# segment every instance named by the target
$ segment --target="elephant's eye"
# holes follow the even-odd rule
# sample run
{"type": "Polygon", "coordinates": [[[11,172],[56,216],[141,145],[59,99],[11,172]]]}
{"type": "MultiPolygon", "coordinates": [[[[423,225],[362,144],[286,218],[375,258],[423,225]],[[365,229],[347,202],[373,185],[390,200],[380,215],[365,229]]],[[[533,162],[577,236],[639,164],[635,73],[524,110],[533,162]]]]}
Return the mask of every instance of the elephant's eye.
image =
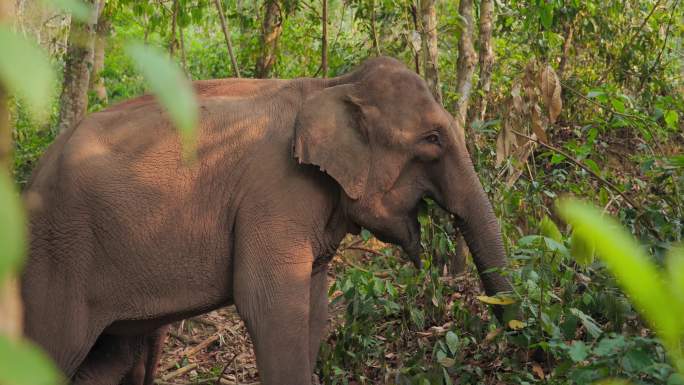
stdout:
{"type": "Polygon", "coordinates": [[[440,143],[440,139],[438,134],[434,133],[425,137],[425,141],[432,144],[438,144],[440,143]]]}

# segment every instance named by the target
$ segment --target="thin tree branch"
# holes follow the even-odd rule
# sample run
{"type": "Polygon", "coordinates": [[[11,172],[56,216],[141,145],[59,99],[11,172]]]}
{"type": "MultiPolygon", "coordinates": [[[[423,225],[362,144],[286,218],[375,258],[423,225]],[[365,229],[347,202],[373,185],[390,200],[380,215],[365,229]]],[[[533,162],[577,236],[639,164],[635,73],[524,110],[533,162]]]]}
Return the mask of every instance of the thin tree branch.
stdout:
{"type": "Polygon", "coordinates": [[[623,198],[627,203],[639,213],[636,217],[654,237],[660,241],[664,241],[659,233],[654,228],[653,224],[646,215],[642,215],[644,212],[643,208],[627,196],[613,184],[593,171],[585,165],[571,156],[566,152],[554,146],[544,143],[537,139],[513,130],[510,130],[515,134],[537,143],[543,147],[562,155],[572,163],[580,167],[586,171],[600,182],[623,198]]]}
{"type": "Polygon", "coordinates": [[[638,211],[642,211],[641,207],[624,193],[615,185],[599,175],[581,162],[572,157],[570,154],[556,147],[514,130],[510,130],[515,134],[531,141],[535,142],[544,147],[563,156],[571,162],[588,172],[590,174],[600,182],[621,196],[628,204],[638,211]]]}
{"type": "Polygon", "coordinates": [[[644,127],[652,138],[657,147],[661,154],[665,153],[660,143],[655,134],[648,125],[652,122],[640,116],[621,112],[615,110],[609,107],[587,97],[578,91],[571,87],[565,82],[561,81],[562,88],[567,90],[586,101],[599,107],[611,112],[613,114],[633,119],[639,120],[645,123],[644,127]]]}
{"type": "Polygon", "coordinates": [[[644,27],[647,22],[653,14],[660,4],[662,0],[657,0],[653,7],[645,19],[644,19],[639,27],[631,36],[625,43],[616,58],[607,69],[599,79],[597,83],[602,83],[608,75],[612,71],[625,50],[631,45],[635,43],[635,38],[640,34],[644,27]]]}
{"type": "Polygon", "coordinates": [[[641,91],[655,69],[660,62],[663,53],[666,48],[672,24],[672,20],[678,6],[679,0],[675,0],[671,11],[666,30],[665,35],[664,41],[656,59],[645,75],[642,79],[637,94],[641,93],[641,91]]]}
{"type": "Polygon", "coordinates": [[[236,78],[241,78],[238,65],[234,54],[227,23],[224,14],[220,1],[221,0],[214,0],[214,2],[218,12],[222,29],[225,39],[233,71],[236,78]]]}

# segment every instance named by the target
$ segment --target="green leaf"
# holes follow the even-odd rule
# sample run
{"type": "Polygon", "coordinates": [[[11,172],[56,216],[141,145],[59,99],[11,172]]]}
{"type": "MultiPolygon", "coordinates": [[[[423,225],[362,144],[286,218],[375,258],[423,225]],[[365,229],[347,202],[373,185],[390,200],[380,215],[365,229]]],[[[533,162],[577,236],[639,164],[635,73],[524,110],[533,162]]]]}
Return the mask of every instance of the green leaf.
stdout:
{"type": "Polygon", "coordinates": [[[575,362],[580,362],[586,359],[589,353],[589,348],[585,345],[583,341],[573,341],[573,342],[568,351],[570,358],[575,362]]]}
{"type": "Polygon", "coordinates": [[[571,238],[570,253],[579,265],[586,267],[594,262],[595,250],[595,246],[588,240],[582,237],[576,235],[577,231],[573,231],[571,238]]]}
{"type": "Polygon", "coordinates": [[[605,95],[605,92],[601,90],[591,90],[587,95],[588,98],[594,98],[605,95]]]}
{"type": "Polygon", "coordinates": [[[571,308],[570,312],[579,318],[582,324],[590,335],[595,339],[599,337],[602,333],[602,329],[598,325],[592,317],[586,314],[580,310],[576,308],[571,308]]]}
{"type": "Polygon", "coordinates": [[[557,252],[566,257],[570,254],[569,253],[567,249],[562,243],[558,242],[555,240],[550,238],[544,237],[544,242],[549,251],[557,252]]]}
{"type": "Polygon", "coordinates": [[[552,165],[560,164],[562,162],[566,159],[566,157],[560,154],[558,154],[554,153],[551,158],[551,161],[550,161],[552,165]]]}
{"type": "Polygon", "coordinates": [[[601,171],[599,167],[595,161],[591,159],[587,158],[588,159],[584,159],[584,163],[595,173],[598,175],[601,175],[601,171]]]}
{"type": "Polygon", "coordinates": [[[365,229],[362,229],[360,234],[364,242],[366,242],[372,238],[373,236],[371,232],[364,228],[365,229]]]}
{"type": "Polygon", "coordinates": [[[565,200],[560,202],[558,206],[561,216],[569,223],[574,226],[577,236],[593,243],[596,247],[597,255],[601,257],[610,271],[615,275],[619,283],[630,296],[637,306],[656,329],[661,332],[661,336],[672,344],[678,335],[678,319],[676,313],[671,312],[671,300],[660,273],[644,253],[640,245],[613,219],[602,216],[601,211],[591,206],[576,200],[565,200]]]}
{"type": "Polygon", "coordinates": [[[8,272],[18,269],[24,256],[26,245],[26,224],[21,202],[19,196],[15,191],[14,187],[8,176],[5,172],[0,172],[0,279],[0,283],[5,278],[8,272]]]}
{"type": "Polygon", "coordinates": [[[631,383],[627,381],[623,380],[615,379],[607,379],[609,380],[605,380],[595,383],[597,385],[631,385],[631,383]]]}
{"type": "Polygon", "coordinates": [[[438,358],[438,362],[444,367],[447,368],[454,366],[456,362],[455,359],[448,357],[443,357],[439,359],[438,358]]]}
{"type": "Polygon", "coordinates": [[[411,308],[410,311],[410,316],[413,323],[418,329],[424,329],[425,325],[425,317],[423,313],[420,309],[415,308],[411,308]]]}
{"type": "Polygon", "coordinates": [[[616,353],[625,347],[625,340],[623,336],[619,336],[615,338],[603,338],[594,349],[593,352],[596,356],[603,357],[608,356],[616,353]]]}
{"type": "Polygon", "coordinates": [[[677,168],[684,168],[684,155],[675,155],[664,159],[665,160],[669,166],[677,168]]]}
{"type": "Polygon", "coordinates": [[[669,110],[664,114],[664,119],[668,128],[673,129],[677,128],[677,124],[679,120],[679,116],[677,112],[674,110],[669,110]]]}
{"type": "Polygon", "coordinates": [[[562,242],[562,237],[561,233],[555,223],[546,215],[540,222],[540,233],[544,236],[552,239],[558,242],[562,242]]]}
{"type": "Polygon", "coordinates": [[[456,354],[458,350],[459,344],[459,339],[457,335],[452,331],[448,331],[445,337],[447,346],[452,354],[456,354]]]}
{"type": "Polygon", "coordinates": [[[674,373],[668,378],[667,385],[684,385],[684,374],[674,373]]]}
{"type": "Polygon", "coordinates": [[[0,384],[7,385],[56,385],[62,383],[59,373],[55,366],[41,350],[27,342],[14,342],[3,336],[0,336],[0,384]]]}
{"type": "Polygon", "coordinates": [[[610,100],[613,109],[620,113],[624,113],[625,111],[625,106],[623,101],[619,99],[614,98],[610,100]]]}
{"type": "Polygon", "coordinates": [[[91,16],[92,6],[86,4],[81,1],[77,0],[42,0],[45,4],[53,8],[55,8],[71,13],[71,15],[79,20],[84,22],[88,21],[91,16]]]}
{"type": "Polygon", "coordinates": [[[541,23],[544,29],[548,30],[551,28],[553,20],[553,4],[544,1],[539,9],[539,14],[541,23]]]}
{"type": "Polygon", "coordinates": [[[642,349],[636,349],[628,351],[622,359],[622,367],[626,372],[633,373],[638,373],[640,372],[653,363],[653,361],[649,353],[642,349]]]}
{"type": "Polygon", "coordinates": [[[185,77],[181,69],[166,57],[164,52],[157,48],[137,43],[132,43],[126,46],[127,54],[132,57],[137,67],[144,77],[151,90],[168,113],[172,121],[180,131],[185,156],[190,156],[194,153],[196,138],[196,129],[198,121],[198,106],[194,91],[191,84],[185,77]]]}
{"type": "Polygon", "coordinates": [[[54,75],[48,58],[42,50],[32,42],[14,33],[8,25],[0,24],[0,73],[0,82],[6,87],[8,91],[24,100],[30,108],[32,113],[39,118],[46,118],[50,108],[54,84],[54,75]]]}
{"type": "Polygon", "coordinates": [[[679,246],[671,249],[668,255],[667,261],[667,265],[670,278],[670,294],[678,303],[679,318],[684,320],[684,296],[681,294],[684,293],[684,246],[679,246]]]}

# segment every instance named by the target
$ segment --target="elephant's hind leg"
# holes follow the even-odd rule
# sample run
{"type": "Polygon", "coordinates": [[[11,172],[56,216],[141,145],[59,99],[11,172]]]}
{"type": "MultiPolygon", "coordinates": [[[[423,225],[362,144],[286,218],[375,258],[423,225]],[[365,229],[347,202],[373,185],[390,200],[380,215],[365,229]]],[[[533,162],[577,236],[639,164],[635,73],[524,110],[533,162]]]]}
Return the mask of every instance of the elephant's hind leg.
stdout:
{"type": "Polygon", "coordinates": [[[73,385],[119,385],[126,374],[130,372],[134,365],[140,358],[144,350],[145,336],[126,336],[108,335],[102,334],[78,369],[71,381],[73,385]]]}
{"type": "Polygon", "coordinates": [[[144,339],[144,346],[140,356],[123,380],[122,385],[153,385],[159,360],[161,356],[163,346],[169,326],[166,325],[145,336],[144,339]]]}

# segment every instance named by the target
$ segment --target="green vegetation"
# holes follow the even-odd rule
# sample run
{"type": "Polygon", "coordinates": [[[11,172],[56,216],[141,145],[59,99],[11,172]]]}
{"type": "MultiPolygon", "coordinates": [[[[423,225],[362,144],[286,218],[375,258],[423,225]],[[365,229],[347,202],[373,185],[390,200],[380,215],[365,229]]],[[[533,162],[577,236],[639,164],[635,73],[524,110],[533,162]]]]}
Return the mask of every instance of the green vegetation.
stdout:
{"type": "MultiPolygon", "coordinates": [[[[501,300],[481,296],[472,266],[460,275],[444,276],[443,269],[459,251],[459,236],[433,204],[420,216],[425,249],[423,270],[415,270],[394,246],[378,247],[366,231],[357,243],[374,251],[342,258],[335,265],[335,281],[330,290],[332,307],[342,309],[331,333],[322,346],[317,371],[322,384],[396,384],[583,384],[619,378],[633,384],[684,384],[684,154],[683,5],[678,0],[580,1],[567,0],[494,2],[491,28],[492,66],[486,66],[486,35],[482,29],[486,1],[435,2],[436,32],[433,41],[423,27],[429,1],[331,0],[327,1],[327,63],[322,65],[322,1],[221,1],[236,61],[242,77],[312,77],[341,75],[368,56],[392,55],[426,76],[426,59],[435,60],[444,107],[455,115],[463,105],[462,97],[466,91],[466,131],[471,155],[501,223],[510,261],[507,273],[514,284],[514,321],[499,325],[485,303],[501,300]],[[471,3],[475,56],[470,77],[462,68],[469,20],[458,11],[471,3]],[[271,50],[262,36],[275,32],[277,49],[271,50]],[[593,205],[560,199],[568,195],[593,205]],[[430,43],[437,48],[430,58],[430,43]],[[274,56],[272,68],[264,64],[274,56]]],[[[179,68],[191,79],[230,77],[233,72],[213,0],[169,0],[157,2],[107,0],[99,18],[104,30],[104,61],[95,78],[103,81],[106,99],[89,86],[87,108],[92,112],[151,90],[167,106],[190,150],[197,116],[195,104],[179,68]],[[162,50],[179,64],[171,64],[162,50]]],[[[17,273],[25,250],[24,220],[15,191],[24,187],[37,160],[58,133],[65,104],[58,98],[67,78],[52,81],[67,68],[69,23],[63,12],[72,12],[77,21],[88,22],[93,10],[76,1],[45,1],[53,10],[44,12],[21,1],[16,13],[0,17],[0,103],[9,105],[13,158],[6,160],[0,147],[0,167],[11,166],[17,189],[0,171],[0,280],[17,273]]],[[[56,384],[57,374],[39,351],[15,338],[0,337],[0,385],[56,384]]],[[[0,136],[9,129],[0,121],[0,136]]]]}

